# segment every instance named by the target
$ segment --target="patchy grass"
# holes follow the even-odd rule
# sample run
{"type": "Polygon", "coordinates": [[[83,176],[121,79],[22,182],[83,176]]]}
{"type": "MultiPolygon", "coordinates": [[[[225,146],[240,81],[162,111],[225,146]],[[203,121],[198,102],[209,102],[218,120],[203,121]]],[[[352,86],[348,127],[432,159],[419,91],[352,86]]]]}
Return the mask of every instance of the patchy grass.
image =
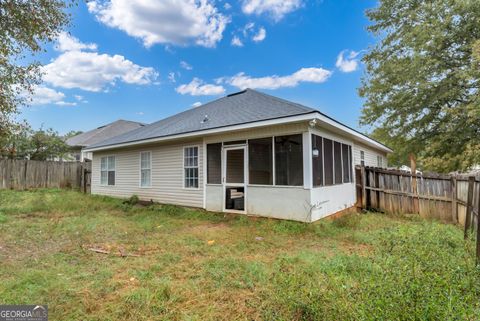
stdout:
{"type": "Polygon", "coordinates": [[[153,205],[146,207],[106,197],[84,195],[73,191],[39,190],[26,192],[0,191],[0,304],[48,304],[51,320],[373,320],[478,320],[480,313],[480,271],[474,265],[474,243],[470,240],[465,243],[460,228],[410,216],[372,214],[347,216],[337,220],[308,224],[255,218],[228,216],[172,206],[153,205]],[[110,254],[98,254],[87,249],[91,247],[110,251],[110,254]],[[129,253],[137,256],[120,257],[119,253],[129,253]]]}

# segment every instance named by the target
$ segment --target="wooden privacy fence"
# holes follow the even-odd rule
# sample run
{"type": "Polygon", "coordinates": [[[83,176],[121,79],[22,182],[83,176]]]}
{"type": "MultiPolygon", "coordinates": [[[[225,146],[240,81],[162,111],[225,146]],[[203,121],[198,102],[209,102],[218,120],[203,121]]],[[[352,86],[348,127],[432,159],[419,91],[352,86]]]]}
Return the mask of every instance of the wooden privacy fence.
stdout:
{"type": "Polygon", "coordinates": [[[0,189],[14,189],[19,190],[35,188],[77,188],[85,192],[89,191],[90,181],[91,162],[71,162],[49,161],[20,160],[0,159],[0,189]]]}
{"type": "Polygon", "coordinates": [[[356,167],[357,206],[362,208],[395,213],[407,213],[418,214],[423,217],[435,218],[445,222],[459,224],[464,227],[464,233],[466,238],[469,231],[473,233],[476,229],[477,249],[477,258],[480,258],[480,205],[480,177],[469,177],[453,175],[433,174],[415,174],[403,171],[361,166],[356,167]]]}

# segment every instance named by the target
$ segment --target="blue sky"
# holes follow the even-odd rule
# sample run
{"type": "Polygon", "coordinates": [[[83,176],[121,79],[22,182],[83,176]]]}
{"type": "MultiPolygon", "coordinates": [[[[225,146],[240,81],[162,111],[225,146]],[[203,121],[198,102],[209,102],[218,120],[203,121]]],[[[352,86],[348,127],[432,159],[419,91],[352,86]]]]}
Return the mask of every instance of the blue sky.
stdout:
{"type": "Polygon", "coordinates": [[[357,93],[364,67],[359,61],[364,51],[376,41],[366,31],[369,22],[365,16],[365,10],[376,6],[376,1],[326,0],[216,0],[99,0],[83,3],[71,10],[73,19],[71,27],[53,44],[47,46],[47,52],[38,57],[44,66],[44,82],[36,91],[31,107],[22,108],[19,118],[26,119],[35,128],[42,126],[51,127],[63,134],[71,130],[88,130],[118,119],[134,120],[149,123],[193,107],[195,103],[204,103],[248,87],[313,107],[357,129],[362,102],[357,93]]]}

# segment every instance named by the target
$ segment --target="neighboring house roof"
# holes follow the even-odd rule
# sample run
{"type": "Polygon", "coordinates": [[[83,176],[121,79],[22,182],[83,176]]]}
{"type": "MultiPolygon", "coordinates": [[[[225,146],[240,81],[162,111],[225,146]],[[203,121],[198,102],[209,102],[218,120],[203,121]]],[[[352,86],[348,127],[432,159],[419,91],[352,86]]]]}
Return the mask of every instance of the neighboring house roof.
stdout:
{"type": "Polygon", "coordinates": [[[131,131],[142,127],[146,125],[138,122],[123,120],[118,120],[108,124],[72,137],[66,140],[67,145],[74,147],[87,147],[96,144],[100,143],[105,140],[131,131]]]}
{"type": "Polygon", "coordinates": [[[312,108],[259,92],[251,89],[247,89],[185,111],[135,130],[106,140],[100,143],[89,146],[88,150],[95,150],[115,148],[126,144],[130,145],[175,136],[192,136],[199,133],[208,133],[218,129],[232,130],[242,125],[253,124],[263,124],[277,119],[280,124],[282,119],[289,119],[301,116],[309,116],[303,120],[311,119],[318,115],[324,118],[326,122],[333,123],[336,128],[340,125],[382,147],[387,151],[391,151],[389,148],[340,123],[312,108]]]}

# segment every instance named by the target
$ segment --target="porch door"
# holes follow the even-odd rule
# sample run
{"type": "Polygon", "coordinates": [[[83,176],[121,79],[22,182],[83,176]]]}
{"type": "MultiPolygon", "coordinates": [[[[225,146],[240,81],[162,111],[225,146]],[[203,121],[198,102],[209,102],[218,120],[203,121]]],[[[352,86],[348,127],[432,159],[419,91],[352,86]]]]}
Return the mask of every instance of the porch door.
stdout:
{"type": "Polygon", "coordinates": [[[224,147],[223,178],[224,202],[223,200],[224,207],[224,211],[229,212],[234,212],[245,213],[246,205],[246,188],[247,190],[246,181],[246,146],[232,146],[224,147]]]}

